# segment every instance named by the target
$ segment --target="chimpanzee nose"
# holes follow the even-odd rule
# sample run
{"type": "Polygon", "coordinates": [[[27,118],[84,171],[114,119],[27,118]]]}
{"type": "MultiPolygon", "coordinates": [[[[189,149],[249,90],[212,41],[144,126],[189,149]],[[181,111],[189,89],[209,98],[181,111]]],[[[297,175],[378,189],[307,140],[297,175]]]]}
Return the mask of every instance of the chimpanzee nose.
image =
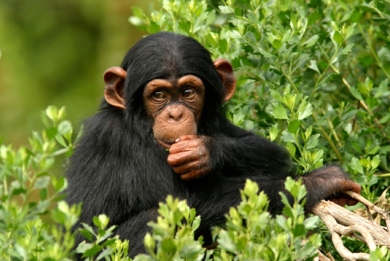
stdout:
{"type": "Polygon", "coordinates": [[[182,105],[172,105],[168,108],[169,118],[172,119],[170,120],[181,121],[183,114],[183,110],[182,105]]]}

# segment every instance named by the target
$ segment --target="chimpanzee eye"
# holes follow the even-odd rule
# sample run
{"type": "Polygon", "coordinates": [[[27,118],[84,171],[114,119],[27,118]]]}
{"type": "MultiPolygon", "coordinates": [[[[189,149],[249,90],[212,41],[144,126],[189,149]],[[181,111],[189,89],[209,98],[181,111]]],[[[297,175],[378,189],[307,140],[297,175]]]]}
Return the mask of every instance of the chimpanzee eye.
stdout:
{"type": "Polygon", "coordinates": [[[156,100],[163,100],[167,98],[167,96],[166,92],[162,91],[157,91],[152,94],[152,98],[156,100]]]}
{"type": "Polygon", "coordinates": [[[194,89],[190,88],[186,88],[188,89],[184,89],[182,93],[182,96],[185,98],[189,98],[193,96],[194,94],[195,96],[195,92],[194,89]]]}

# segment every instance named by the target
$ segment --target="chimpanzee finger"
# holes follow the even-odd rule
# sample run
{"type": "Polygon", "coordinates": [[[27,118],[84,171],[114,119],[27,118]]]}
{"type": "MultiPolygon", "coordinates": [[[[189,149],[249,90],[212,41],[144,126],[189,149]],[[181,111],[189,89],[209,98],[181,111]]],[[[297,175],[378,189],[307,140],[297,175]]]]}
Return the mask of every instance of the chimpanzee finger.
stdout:
{"type": "Polygon", "coordinates": [[[199,149],[205,150],[205,147],[201,139],[195,138],[197,139],[190,139],[190,136],[195,136],[193,135],[187,135],[182,137],[184,137],[184,139],[174,143],[170,148],[169,153],[172,154],[173,154],[185,151],[194,150],[201,150],[199,149]]]}
{"type": "Polygon", "coordinates": [[[336,197],[338,198],[334,197],[336,198],[332,198],[329,200],[340,206],[344,206],[347,202],[349,200],[345,197],[343,198],[341,197],[336,197]]]}
{"type": "Polygon", "coordinates": [[[344,191],[352,191],[359,194],[361,193],[361,186],[353,181],[351,180],[344,180],[343,183],[344,191]]]}
{"type": "Polygon", "coordinates": [[[171,146],[169,150],[169,153],[172,154],[177,154],[181,152],[188,151],[188,142],[186,141],[179,141],[181,142],[173,143],[171,146]]]}
{"type": "Polygon", "coordinates": [[[167,160],[168,164],[172,166],[173,167],[182,165],[187,163],[192,162],[199,160],[199,154],[194,151],[186,151],[182,152],[173,154],[169,154],[167,160]]]}
{"type": "Polygon", "coordinates": [[[348,196],[349,195],[344,195],[342,196],[336,197],[329,199],[333,202],[341,206],[347,205],[350,206],[356,205],[359,201],[348,196]]]}
{"type": "Polygon", "coordinates": [[[347,205],[352,206],[357,204],[358,202],[359,204],[359,201],[355,199],[351,198],[349,198],[346,203],[347,205]]]}
{"type": "Polygon", "coordinates": [[[208,171],[206,170],[195,170],[197,171],[193,171],[189,173],[182,175],[181,176],[182,179],[186,181],[189,181],[195,179],[200,178],[206,175],[208,171]]]}
{"type": "Polygon", "coordinates": [[[174,172],[181,175],[189,173],[195,171],[197,171],[201,170],[205,168],[205,164],[204,164],[199,161],[194,161],[196,162],[190,162],[179,166],[173,167],[174,172]]]}

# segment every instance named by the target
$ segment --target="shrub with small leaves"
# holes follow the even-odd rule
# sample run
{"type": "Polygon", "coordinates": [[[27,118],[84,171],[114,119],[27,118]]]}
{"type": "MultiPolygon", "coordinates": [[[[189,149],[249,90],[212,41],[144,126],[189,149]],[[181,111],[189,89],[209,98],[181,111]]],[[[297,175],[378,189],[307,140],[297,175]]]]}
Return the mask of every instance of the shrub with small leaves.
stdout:
{"type": "Polygon", "coordinates": [[[77,253],[80,254],[83,259],[88,261],[95,260],[131,260],[128,256],[129,240],[121,241],[118,236],[114,234],[115,226],[107,228],[109,221],[108,217],[102,214],[97,217],[94,217],[93,220],[94,228],[86,224],[83,224],[83,228],[79,231],[85,238],[89,242],[84,241],[79,244],[76,250],[77,253]]]}
{"type": "Polygon", "coordinates": [[[185,201],[174,200],[170,195],[165,203],[161,203],[158,211],[160,215],[157,221],[149,224],[152,228],[152,232],[145,237],[145,245],[149,255],[138,255],[134,260],[140,261],[147,260],[267,260],[271,261],[278,260],[312,260],[317,254],[317,249],[321,244],[321,238],[319,234],[314,234],[307,236],[308,232],[318,228],[319,217],[305,218],[304,209],[302,205],[306,192],[300,181],[289,179],[286,182],[286,188],[290,191],[295,203],[291,205],[286,196],[282,194],[282,200],[285,205],[283,215],[279,215],[274,218],[267,212],[268,206],[267,196],[263,193],[259,193],[259,188],[256,183],[248,180],[241,194],[242,202],[236,207],[232,207],[227,215],[226,227],[216,230],[214,235],[217,239],[218,245],[216,249],[207,251],[202,246],[202,240],[194,241],[194,232],[199,226],[201,217],[197,216],[194,209],[190,209],[185,201]]]}
{"type": "Polygon", "coordinates": [[[137,261],[168,260],[187,260],[189,261],[204,260],[205,248],[202,247],[202,238],[195,240],[195,232],[200,224],[200,217],[196,215],[195,209],[190,209],[185,201],[179,201],[171,196],[167,196],[166,203],[161,203],[158,210],[159,216],[156,222],[150,222],[149,224],[153,231],[145,236],[145,246],[149,255],[139,255],[133,260],[137,261]]]}
{"type": "Polygon", "coordinates": [[[219,234],[219,244],[220,252],[216,253],[215,260],[312,260],[317,254],[317,249],[321,244],[321,238],[319,234],[307,235],[310,231],[317,228],[318,224],[319,218],[315,216],[305,219],[304,209],[301,202],[306,194],[305,188],[298,182],[288,179],[285,184],[294,199],[294,204],[291,205],[284,194],[282,194],[282,200],[285,205],[283,215],[279,215],[272,219],[267,211],[268,205],[268,198],[263,192],[258,195],[259,189],[257,184],[248,180],[242,192],[241,190],[242,201],[237,208],[231,208],[227,217],[226,230],[222,230],[219,234]]]}
{"type": "Polygon", "coordinates": [[[0,260],[68,260],[74,241],[74,237],[70,230],[77,220],[80,212],[80,207],[76,206],[69,207],[65,202],[61,201],[62,193],[66,186],[66,181],[62,174],[58,176],[48,172],[53,165],[56,157],[64,154],[69,155],[73,149],[72,140],[72,128],[70,123],[64,119],[65,108],[49,107],[41,116],[46,128],[40,133],[34,132],[30,140],[30,147],[22,147],[13,150],[12,146],[0,145],[0,177],[2,181],[0,187],[0,260]],[[53,203],[59,202],[57,207],[53,209],[53,203]]]}

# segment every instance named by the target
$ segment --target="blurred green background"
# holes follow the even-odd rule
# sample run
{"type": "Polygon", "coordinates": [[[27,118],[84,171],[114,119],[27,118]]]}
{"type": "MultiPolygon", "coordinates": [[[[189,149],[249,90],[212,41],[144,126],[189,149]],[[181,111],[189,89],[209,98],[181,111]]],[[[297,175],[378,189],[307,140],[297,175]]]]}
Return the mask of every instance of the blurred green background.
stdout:
{"type": "Polygon", "coordinates": [[[115,65],[119,65],[127,50],[142,37],[142,33],[128,23],[128,18],[131,14],[131,7],[135,5],[147,10],[155,1],[127,0],[120,0],[116,1],[102,0],[0,0],[0,136],[4,137],[5,144],[11,143],[17,146],[28,143],[27,136],[34,130],[39,130],[42,124],[40,120],[40,112],[51,104],[59,107],[66,106],[67,116],[78,128],[83,119],[96,112],[102,96],[104,85],[101,77],[106,69],[115,65]]]}

